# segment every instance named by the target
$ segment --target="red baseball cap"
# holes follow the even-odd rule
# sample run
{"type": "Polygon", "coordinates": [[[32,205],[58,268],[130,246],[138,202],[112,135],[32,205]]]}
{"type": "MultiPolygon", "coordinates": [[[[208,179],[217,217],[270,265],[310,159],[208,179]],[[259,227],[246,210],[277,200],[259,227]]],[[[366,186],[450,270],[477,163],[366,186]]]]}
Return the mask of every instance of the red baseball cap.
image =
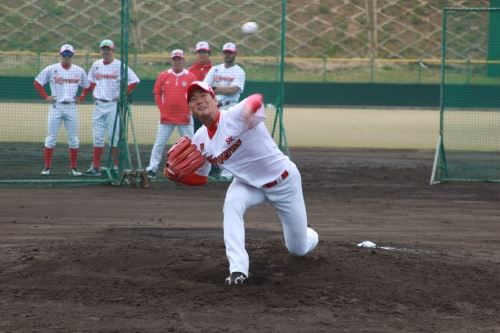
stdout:
{"type": "Polygon", "coordinates": [[[196,89],[200,89],[204,91],[209,93],[213,98],[215,98],[215,94],[213,90],[206,82],[200,81],[193,81],[188,87],[186,93],[186,99],[188,103],[192,94],[192,92],[196,89]]]}
{"type": "Polygon", "coordinates": [[[196,52],[201,51],[210,51],[210,47],[207,41],[201,41],[196,44],[196,52]]]}
{"type": "Polygon", "coordinates": [[[222,52],[229,52],[236,53],[237,51],[236,45],[234,43],[230,42],[223,44],[222,52]]]}
{"type": "Polygon", "coordinates": [[[177,57],[178,57],[183,59],[184,58],[184,54],[183,50],[179,49],[176,49],[171,52],[171,58],[173,59],[177,57]]]}

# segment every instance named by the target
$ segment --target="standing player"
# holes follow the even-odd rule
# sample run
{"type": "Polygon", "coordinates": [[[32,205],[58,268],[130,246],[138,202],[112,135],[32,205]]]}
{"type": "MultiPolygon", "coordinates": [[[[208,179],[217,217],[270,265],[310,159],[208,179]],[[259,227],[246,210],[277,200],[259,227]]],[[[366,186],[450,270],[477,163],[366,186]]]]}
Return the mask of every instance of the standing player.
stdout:
{"type": "Polygon", "coordinates": [[[226,109],[238,103],[240,95],[243,92],[245,83],[245,72],[236,62],[237,49],[235,43],[225,43],[222,49],[224,57],[224,63],[212,67],[206,76],[204,80],[213,90],[216,94],[217,100],[221,109],[226,109]]]}
{"type": "MultiPolygon", "coordinates": [[[[196,56],[196,60],[188,70],[193,73],[198,81],[203,81],[208,71],[212,68],[212,64],[210,60],[210,47],[207,41],[201,41],[196,44],[195,50],[196,56]]],[[[194,131],[198,130],[202,125],[200,121],[195,118],[194,121],[194,131]]]]}
{"type": "Polygon", "coordinates": [[[213,90],[205,82],[195,81],[188,88],[186,95],[191,112],[204,124],[194,135],[192,141],[207,161],[203,166],[193,173],[180,178],[176,175],[171,173],[169,168],[165,168],[164,173],[168,178],[189,185],[201,185],[207,182],[210,164],[218,165],[232,173],[234,178],[227,191],[223,209],[224,217],[224,239],[230,274],[224,282],[229,285],[245,284],[249,275],[249,256],[245,249],[244,213],[248,208],[267,201],[277,210],[284,232],[285,244],[289,252],[300,257],[313,250],[318,242],[318,233],[308,226],[306,210],[302,191],[301,176],[296,166],[276,145],[263,122],[265,118],[262,96],[258,94],[253,95],[227,110],[220,110],[213,90]]]}
{"type": "Polygon", "coordinates": [[[54,148],[56,144],[59,129],[62,123],[66,128],[68,139],[70,163],[70,175],[75,176],[81,176],[82,174],[77,168],[77,162],[79,149],[78,126],[78,117],[76,105],[77,99],[75,98],[79,87],[88,88],[90,84],[85,71],[79,66],[72,64],[72,58],[74,54],[74,48],[69,44],[63,44],[60,49],[61,62],[46,67],[38,74],[34,81],[34,86],[44,100],[50,103],[48,115],[48,122],[47,135],[45,140],[44,155],[45,166],[41,174],[49,177],[52,173],[52,157],[54,148]],[[50,83],[51,96],[48,95],[44,88],[46,83],[50,83]]]}
{"type": "MultiPolygon", "coordinates": [[[[117,114],[117,103],[120,93],[120,72],[121,62],[114,58],[114,44],[110,39],[106,39],[100,42],[100,47],[102,59],[95,61],[92,65],[88,75],[91,85],[89,89],[84,91],[80,97],[82,101],[88,93],[93,90],[94,107],[93,112],[93,156],[92,163],[86,174],[92,176],[100,176],[101,158],[104,148],[105,137],[107,132],[110,145],[112,141],[112,157],[116,167],[117,162],[116,159],[119,134],[119,121],[115,121],[117,114]]],[[[140,81],[134,72],[128,67],[128,85],[127,94],[130,94],[140,81]]]]}
{"type": "Polygon", "coordinates": [[[196,60],[188,70],[195,75],[196,79],[200,81],[203,81],[209,71],[213,67],[210,58],[210,47],[207,41],[201,41],[196,44],[196,60]]]}
{"type": "Polygon", "coordinates": [[[160,119],[158,127],[156,140],[152,149],[149,166],[147,168],[148,177],[154,179],[166,144],[176,126],[181,136],[188,136],[190,139],[193,135],[193,118],[186,102],[185,96],[188,85],[196,79],[194,75],[184,68],[184,54],[182,50],[176,49],[171,52],[172,67],[169,69],[160,73],[155,83],[153,91],[155,97],[155,101],[160,113],[160,119]]]}
{"type": "MultiPolygon", "coordinates": [[[[238,103],[240,95],[243,92],[245,83],[245,72],[236,62],[237,49],[235,44],[230,42],[223,45],[222,51],[224,56],[224,63],[211,68],[204,80],[210,86],[211,86],[216,95],[219,106],[222,109],[226,109],[238,103]]],[[[226,171],[215,168],[212,173],[215,177],[219,177],[230,180],[232,177],[230,173],[226,171]]]]}

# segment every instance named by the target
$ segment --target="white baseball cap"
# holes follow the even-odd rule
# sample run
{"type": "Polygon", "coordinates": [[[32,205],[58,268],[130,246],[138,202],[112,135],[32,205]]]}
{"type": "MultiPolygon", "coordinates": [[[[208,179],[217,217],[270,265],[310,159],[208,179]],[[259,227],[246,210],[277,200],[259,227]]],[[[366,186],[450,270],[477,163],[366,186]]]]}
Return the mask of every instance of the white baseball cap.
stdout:
{"type": "Polygon", "coordinates": [[[212,88],[206,82],[202,81],[193,81],[188,87],[186,93],[186,99],[188,104],[193,91],[197,88],[209,93],[213,98],[215,98],[215,94],[212,88]]]}
{"type": "Polygon", "coordinates": [[[236,45],[234,43],[228,42],[223,45],[222,52],[227,51],[231,52],[236,53],[237,51],[236,45]]]}
{"type": "Polygon", "coordinates": [[[196,44],[196,52],[201,51],[210,51],[210,47],[208,42],[204,41],[201,41],[196,44]]]}
{"type": "Polygon", "coordinates": [[[108,39],[107,39],[100,41],[100,48],[107,47],[111,48],[112,49],[116,48],[115,47],[113,41],[108,39]]]}
{"type": "Polygon", "coordinates": [[[176,57],[184,58],[184,54],[183,50],[179,49],[176,49],[171,52],[171,57],[172,59],[176,57]]]}
{"type": "Polygon", "coordinates": [[[70,53],[74,54],[74,49],[72,45],[68,44],[65,44],[61,46],[60,51],[59,53],[62,54],[64,52],[72,52],[70,53]]]}

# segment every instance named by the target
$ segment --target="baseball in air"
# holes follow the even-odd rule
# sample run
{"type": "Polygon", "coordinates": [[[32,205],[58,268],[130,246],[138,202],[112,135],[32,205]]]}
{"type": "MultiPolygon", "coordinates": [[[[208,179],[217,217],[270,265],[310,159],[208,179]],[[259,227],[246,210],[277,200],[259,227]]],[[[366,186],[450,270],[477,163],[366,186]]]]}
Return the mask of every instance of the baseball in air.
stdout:
{"type": "Polygon", "coordinates": [[[242,32],[246,34],[252,34],[256,33],[259,29],[259,27],[257,23],[255,22],[246,22],[248,23],[244,23],[241,27],[242,32]]]}

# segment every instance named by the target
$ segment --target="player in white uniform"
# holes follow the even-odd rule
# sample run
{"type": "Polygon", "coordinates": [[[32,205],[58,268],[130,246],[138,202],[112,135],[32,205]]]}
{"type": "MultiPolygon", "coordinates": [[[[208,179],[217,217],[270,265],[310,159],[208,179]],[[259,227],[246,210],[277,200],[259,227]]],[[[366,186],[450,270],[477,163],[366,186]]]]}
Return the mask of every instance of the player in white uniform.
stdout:
{"type": "Polygon", "coordinates": [[[205,82],[195,81],[188,88],[186,97],[192,114],[204,124],[194,135],[192,141],[206,158],[207,163],[190,176],[185,179],[184,183],[190,185],[199,185],[206,181],[211,163],[231,172],[234,178],[227,191],[223,210],[224,216],[224,238],[230,274],[225,282],[229,285],[245,283],[249,274],[249,256],[245,249],[245,233],[243,216],[248,208],[267,201],[277,209],[283,228],[286,247],[290,253],[301,257],[313,250],[318,242],[318,233],[308,226],[306,210],[302,191],[301,176],[296,166],[277,146],[263,122],[265,114],[261,95],[253,95],[227,110],[220,110],[213,90],[205,82]]]}
{"type": "Polygon", "coordinates": [[[90,84],[85,71],[79,66],[72,64],[71,60],[74,53],[74,48],[69,44],[65,44],[60,48],[61,62],[45,67],[36,77],[34,83],[35,87],[43,99],[49,103],[47,135],[45,140],[44,155],[45,166],[41,174],[49,177],[52,173],[52,160],[53,150],[56,144],[59,129],[62,123],[66,129],[68,139],[70,162],[70,175],[75,176],[81,176],[82,174],[77,168],[77,163],[79,148],[77,103],[76,95],[79,87],[88,88],[90,84]],[[50,83],[51,97],[45,92],[44,85],[50,83]]]}
{"type": "MultiPolygon", "coordinates": [[[[102,59],[95,61],[91,67],[88,76],[92,87],[88,90],[93,90],[94,105],[93,116],[93,156],[92,163],[86,174],[92,176],[100,176],[101,158],[104,149],[104,145],[107,132],[109,142],[112,143],[112,155],[116,166],[116,158],[119,133],[119,120],[115,121],[117,114],[117,103],[120,93],[120,70],[121,64],[120,60],[114,59],[114,43],[107,39],[100,42],[100,46],[102,59]]],[[[128,67],[128,84],[127,95],[131,92],[140,81],[136,74],[128,67]]],[[[83,100],[89,91],[85,91],[80,98],[83,100]]]]}
{"type": "Polygon", "coordinates": [[[235,63],[237,52],[236,45],[233,43],[225,43],[222,49],[224,57],[224,63],[212,67],[207,74],[204,80],[214,91],[221,109],[226,109],[238,103],[240,95],[243,92],[245,83],[245,72],[240,66],[235,63]]]}
{"type": "MultiPolygon", "coordinates": [[[[235,63],[237,52],[236,44],[230,42],[223,45],[222,51],[224,56],[224,63],[211,68],[204,80],[215,92],[220,109],[227,109],[238,103],[240,95],[243,92],[245,83],[245,72],[240,66],[235,63]]],[[[214,171],[218,169],[213,170],[215,177],[219,172],[222,179],[231,179],[231,175],[227,170],[218,171],[214,171]]]]}

